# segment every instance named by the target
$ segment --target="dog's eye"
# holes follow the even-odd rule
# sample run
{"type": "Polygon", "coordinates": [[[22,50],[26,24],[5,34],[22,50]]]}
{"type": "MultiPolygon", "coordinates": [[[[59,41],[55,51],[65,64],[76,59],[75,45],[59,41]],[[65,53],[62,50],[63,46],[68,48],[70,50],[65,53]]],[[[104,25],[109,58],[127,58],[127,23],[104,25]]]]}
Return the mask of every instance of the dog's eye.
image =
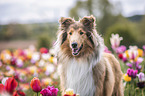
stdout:
{"type": "Polygon", "coordinates": [[[80,35],[85,34],[82,32],[80,32],[80,35]]]}
{"type": "Polygon", "coordinates": [[[71,35],[72,35],[72,32],[68,33],[71,35]]]}

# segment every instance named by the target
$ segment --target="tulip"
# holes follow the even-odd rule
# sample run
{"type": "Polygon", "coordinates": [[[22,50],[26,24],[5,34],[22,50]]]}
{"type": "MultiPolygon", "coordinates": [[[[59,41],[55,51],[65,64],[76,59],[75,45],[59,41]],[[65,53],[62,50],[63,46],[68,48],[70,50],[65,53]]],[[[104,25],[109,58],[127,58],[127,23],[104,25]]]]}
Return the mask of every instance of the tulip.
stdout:
{"type": "Polygon", "coordinates": [[[123,54],[119,53],[121,54],[118,54],[118,58],[121,59],[123,59],[123,54]]]}
{"type": "Polygon", "coordinates": [[[11,65],[14,65],[12,66],[16,65],[16,58],[12,57],[11,61],[11,65]]]}
{"type": "Polygon", "coordinates": [[[145,86],[145,82],[138,82],[137,85],[140,89],[144,88],[145,86]]]}
{"type": "Polygon", "coordinates": [[[141,49],[136,50],[138,51],[138,57],[143,57],[143,50],[141,49]]]}
{"type": "Polygon", "coordinates": [[[145,53],[145,45],[143,45],[143,49],[145,53]]]}
{"type": "Polygon", "coordinates": [[[143,58],[142,57],[138,57],[136,60],[136,62],[135,62],[137,65],[143,62],[143,58]]]}
{"type": "Polygon", "coordinates": [[[2,80],[2,84],[5,85],[5,83],[8,78],[9,77],[4,77],[2,80]]]}
{"type": "Polygon", "coordinates": [[[73,89],[67,89],[65,92],[64,96],[80,96],[75,94],[74,93],[73,89]]]}
{"type": "Polygon", "coordinates": [[[25,93],[19,90],[17,92],[16,90],[13,94],[13,96],[25,96],[25,93]]]}
{"type": "Polygon", "coordinates": [[[122,45],[116,49],[116,53],[118,54],[122,53],[126,51],[126,46],[122,45]]]}
{"type": "Polygon", "coordinates": [[[30,85],[33,91],[38,93],[39,92],[40,92],[42,88],[40,82],[40,80],[36,77],[35,77],[31,80],[30,85]]]}
{"type": "Polygon", "coordinates": [[[37,52],[36,52],[32,54],[31,63],[33,63],[33,64],[37,62],[40,58],[40,54],[37,52]]]}
{"type": "Polygon", "coordinates": [[[130,82],[131,81],[131,77],[128,76],[128,74],[124,74],[123,77],[123,78],[126,82],[130,82]]]}
{"type": "Polygon", "coordinates": [[[124,52],[122,59],[123,62],[127,62],[128,61],[127,56],[126,52],[125,54],[124,52]]]}
{"type": "Polygon", "coordinates": [[[18,84],[16,80],[12,77],[10,77],[6,80],[5,85],[5,90],[10,93],[14,93],[13,92],[17,86],[18,84]]]}
{"type": "Polygon", "coordinates": [[[52,95],[53,96],[57,96],[57,92],[59,91],[58,88],[54,88],[53,86],[49,86],[47,87],[50,91],[51,89],[52,95]]]}
{"type": "Polygon", "coordinates": [[[67,89],[65,92],[66,95],[73,95],[74,93],[73,89],[67,89]]]}
{"type": "Polygon", "coordinates": [[[145,74],[141,72],[138,74],[137,75],[139,79],[139,82],[144,82],[145,80],[145,74]]]}
{"type": "Polygon", "coordinates": [[[130,63],[126,63],[127,66],[131,68],[132,68],[132,64],[130,63]]]}
{"type": "Polygon", "coordinates": [[[41,89],[43,90],[39,93],[42,94],[42,96],[52,96],[51,91],[49,89],[45,88],[46,89],[41,89]]]}
{"type": "Polygon", "coordinates": [[[44,86],[52,85],[52,79],[48,77],[49,78],[44,78],[43,77],[42,82],[44,86]]]}
{"type": "Polygon", "coordinates": [[[23,63],[24,65],[22,58],[21,60],[20,58],[16,60],[16,63],[17,67],[23,67],[23,63]]]}
{"type": "Polygon", "coordinates": [[[110,52],[106,46],[105,45],[104,52],[109,53],[111,53],[111,50],[110,52]]]}
{"type": "Polygon", "coordinates": [[[50,54],[42,54],[41,57],[42,55],[42,59],[47,60],[50,58],[50,54]]]}
{"type": "Polygon", "coordinates": [[[1,61],[0,62],[0,67],[3,65],[1,61]]]}
{"type": "Polygon", "coordinates": [[[43,47],[41,48],[40,49],[40,53],[48,53],[48,49],[47,49],[43,47]]]}
{"type": "Polygon", "coordinates": [[[0,94],[4,92],[5,88],[4,90],[4,85],[2,84],[0,84],[0,94]]]}
{"type": "Polygon", "coordinates": [[[118,48],[120,44],[120,41],[124,39],[121,37],[119,37],[119,34],[112,34],[112,38],[111,36],[110,40],[113,50],[117,50],[115,49],[118,48]]]}
{"type": "Polygon", "coordinates": [[[59,91],[58,88],[54,88],[53,86],[48,86],[47,88],[43,89],[41,89],[43,90],[39,93],[43,95],[41,96],[57,96],[57,92],[59,91]]]}
{"type": "Polygon", "coordinates": [[[138,47],[136,46],[129,46],[130,49],[128,50],[129,58],[133,60],[135,60],[135,59],[138,55],[138,49],[137,51],[138,47]]]}
{"type": "Polygon", "coordinates": [[[133,77],[131,78],[136,78],[138,71],[139,70],[134,70],[129,68],[127,71],[128,76],[133,77]]]}

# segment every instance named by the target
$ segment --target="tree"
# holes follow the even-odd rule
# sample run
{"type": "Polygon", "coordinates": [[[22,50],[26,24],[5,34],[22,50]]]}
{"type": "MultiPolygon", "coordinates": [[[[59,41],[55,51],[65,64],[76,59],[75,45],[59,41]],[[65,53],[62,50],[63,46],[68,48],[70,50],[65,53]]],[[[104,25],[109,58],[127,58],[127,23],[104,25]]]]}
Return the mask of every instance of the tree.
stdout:
{"type": "Polygon", "coordinates": [[[71,16],[69,17],[74,17],[77,21],[79,17],[82,17],[88,15],[95,15],[93,16],[97,17],[97,25],[99,32],[104,35],[106,31],[107,28],[112,25],[117,21],[115,20],[121,17],[121,16],[119,13],[117,16],[115,12],[119,12],[117,13],[121,12],[119,10],[119,7],[115,7],[107,0],[88,0],[84,1],[78,0],[76,3],[75,7],[73,7],[70,11],[69,15],[71,16]],[[118,11],[116,11],[117,9],[118,11]]]}

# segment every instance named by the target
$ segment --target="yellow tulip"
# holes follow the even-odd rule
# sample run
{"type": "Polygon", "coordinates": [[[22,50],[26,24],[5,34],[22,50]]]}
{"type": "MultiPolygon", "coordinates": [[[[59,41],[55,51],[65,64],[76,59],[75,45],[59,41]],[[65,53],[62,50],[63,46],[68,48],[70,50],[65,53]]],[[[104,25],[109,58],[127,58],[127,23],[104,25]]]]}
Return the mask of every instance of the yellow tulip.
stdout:
{"type": "Polygon", "coordinates": [[[138,57],[143,57],[143,50],[142,49],[138,49],[138,57]]]}
{"type": "Polygon", "coordinates": [[[42,83],[43,81],[44,85],[49,86],[47,85],[52,85],[52,79],[50,78],[44,78],[43,80],[42,78],[42,83]]]}
{"type": "Polygon", "coordinates": [[[27,57],[29,59],[33,58],[32,57],[32,53],[30,52],[28,52],[27,57]]]}
{"type": "Polygon", "coordinates": [[[65,91],[65,95],[73,95],[74,93],[73,89],[68,89],[65,91]]]}
{"type": "Polygon", "coordinates": [[[125,52],[127,58],[129,58],[129,54],[127,49],[125,52]]]}
{"type": "Polygon", "coordinates": [[[53,63],[53,61],[54,57],[50,57],[49,60],[49,62],[53,63]]]}
{"type": "Polygon", "coordinates": [[[123,78],[126,82],[130,82],[131,81],[131,77],[129,77],[126,73],[125,75],[124,73],[123,78]]]}

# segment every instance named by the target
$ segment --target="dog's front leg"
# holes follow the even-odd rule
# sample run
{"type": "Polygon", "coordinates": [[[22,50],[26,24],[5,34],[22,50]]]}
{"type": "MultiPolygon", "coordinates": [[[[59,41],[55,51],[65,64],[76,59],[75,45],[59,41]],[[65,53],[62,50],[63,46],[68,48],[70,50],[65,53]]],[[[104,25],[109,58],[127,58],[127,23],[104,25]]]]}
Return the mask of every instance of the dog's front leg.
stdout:
{"type": "Polygon", "coordinates": [[[104,90],[103,86],[105,77],[105,66],[99,65],[97,67],[96,65],[93,69],[93,76],[96,88],[95,95],[96,96],[103,96],[103,88],[104,90]]]}
{"type": "Polygon", "coordinates": [[[65,89],[64,84],[65,86],[65,81],[64,76],[60,76],[60,82],[61,80],[60,85],[60,86],[62,94],[62,96],[64,95],[65,89]]]}
{"type": "Polygon", "coordinates": [[[60,77],[60,87],[62,95],[63,96],[66,89],[65,86],[66,81],[65,72],[65,68],[64,67],[60,65],[60,75],[59,73],[60,77]]]}

